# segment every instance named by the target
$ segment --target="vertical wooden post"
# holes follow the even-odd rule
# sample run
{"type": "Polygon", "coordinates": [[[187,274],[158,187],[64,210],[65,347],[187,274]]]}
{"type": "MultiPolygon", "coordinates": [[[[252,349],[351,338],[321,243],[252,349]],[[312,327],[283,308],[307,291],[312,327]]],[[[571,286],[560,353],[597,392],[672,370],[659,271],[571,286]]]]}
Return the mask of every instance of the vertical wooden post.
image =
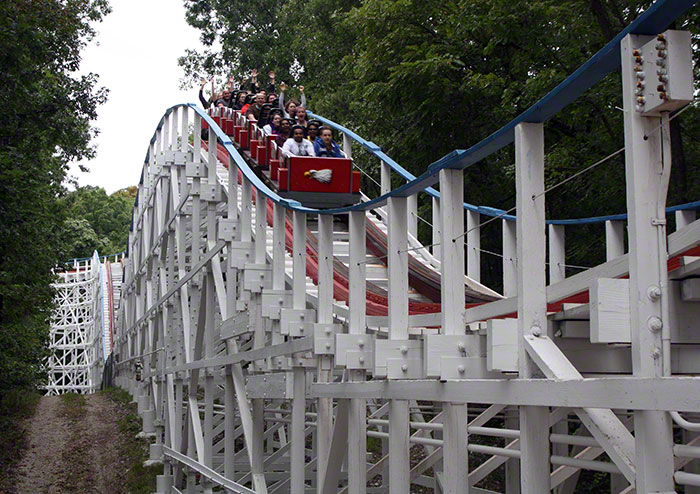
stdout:
{"type": "MultiPolygon", "coordinates": [[[[317,323],[328,324],[333,323],[333,215],[318,215],[318,306],[317,323]]],[[[316,443],[317,447],[317,487],[320,493],[324,488],[323,483],[329,455],[332,435],[332,427],[333,411],[331,398],[318,398],[316,443]]],[[[318,356],[317,382],[331,382],[332,357],[325,355],[318,356]]]]}
{"type": "Polygon", "coordinates": [[[418,237],[418,194],[414,194],[408,197],[408,234],[417,239],[418,237]]]}
{"type": "Polygon", "coordinates": [[[352,140],[348,135],[344,134],[343,135],[343,151],[345,154],[347,158],[352,159],[352,140]]]}
{"type": "MultiPolygon", "coordinates": [[[[402,197],[388,199],[388,285],[389,305],[388,309],[389,325],[389,339],[408,340],[408,270],[407,239],[407,199],[402,197]]],[[[409,401],[392,399],[389,406],[389,494],[407,494],[410,489],[409,434],[409,401]]]]}
{"type": "MultiPolygon", "coordinates": [[[[565,279],[566,275],[565,264],[565,225],[548,225],[549,266],[549,285],[553,284],[565,279]]],[[[568,434],[568,424],[567,415],[563,419],[557,422],[552,425],[552,432],[556,434],[568,434]]],[[[569,452],[568,444],[552,444],[552,454],[560,456],[568,456],[569,452]]],[[[565,494],[565,482],[554,489],[554,494],[565,494]]]]}
{"type": "Polygon", "coordinates": [[[481,220],[480,219],[480,213],[470,210],[466,210],[467,222],[467,227],[468,233],[466,234],[467,250],[467,275],[475,281],[480,282],[480,273],[481,269],[480,262],[480,238],[481,234],[479,225],[481,220]]]}
{"type": "MultiPolygon", "coordinates": [[[[636,81],[633,51],[654,37],[648,36],[627,35],[621,42],[625,145],[625,159],[629,239],[631,342],[633,375],[637,377],[663,377],[662,331],[654,331],[650,321],[660,321],[661,325],[670,323],[663,320],[661,298],[652,298],[647,295],[653,287],[661,288],[666,277],[666,258],[665,217],[658,218],[657,207],[665,207],[665,194],[661,180],[661,169],[671,163],[662,163],[662,145],[659,118],[645,117],[636,111],[636,81]],[[662,198],[664,204],[656,204],[662,198]]],[[[674,467],[672,426],[669,414],[659,411],[635,411],[634,416],[636,463],[636,490],[641,493],[654,492],[670,492],[674,490],[674,467]]]]}
{"type": "Polygon", "coordinates": [[[380,163],[380,173],[381,195],[386,194],[392,190],[391,183],[391,169],[389,165],[382,161],[380,163]]]}
{"type": "Polygon", "coordinates": [[[675,212],[676,227],[676,231],[687,226],[696,220],[696,210],[681,210],[675,212]]]}
{"type": "MultiPolygon", "coordinates": [[[[542,123],[521,123],[515,128],[517,237],[518,280],[517,284],[518,302],[519,378],[534,378],[536,371],[536,365],[525,351],[524,338],[545,333],[547,326],[545,280],[545,256],[546,252],[544,194],[544,139],[542,123]]],[[[550,476],[549,447],[549,414],[548,407],[520,406],[521,491],[528,493],[549,493],[550,476]]]]}
{"type": "MultiPolygon", "coordinates": [[[[290,490],[291,494],[305,494],[305,420],[306,402],[305,398],[306,388],[306,372],[304,367],[295,363],[293,370],[293,379],[294,393],[292,402],[291,455],[290,490]]],[[[306,309],[306,213],[294,211],[293,218],[293,308],[299,310],[306,309]]]]}
{"type": "Polygon", "coordinates": [[[432,254],[439,262],[441,259],[441,226],[440,199],[433,197],[432,200],[432,248],[432,254]]]}
{"type": "MultiPolygon", "coordinates": [[[[443,262],[441,264],[441,334],[450,335],[464,334],[465,328],[464,316],[465,306],[464,274],[465,266],[464,243],[461,236],[464,231],[463,186],[463,171],[447,169],[440,171],[442,249],[443,262]]],[[[443,403],[444,424],[443,447],[444,480],[443,484],[445,494],[460,494],[469,493],[467,445],[467,405],[463,403],[443,403]]]]}
{"type": "Polygon", "coordinates": [[[605,222],[606,244],[606,260],[608,261],[624,255],[624,236],[625,234],[623,221],[609,220],[605,222]]]}
{"type": "MultiPolygon", "coordinates": [[[[362,211],[354,211],[349,213],[349,305],[350,313],[349,334],[364,334],[366,326],[366,266],[365,262],[366,254],[366,213],[362,211]]],[[[352,398],[350,402],[348,432],[349,437],[348,446],[348,494],[365,494],[367,478],[366,453],[366,400],[361,398],[352,398]]],[[[366,372],[362,370],[350,370],[350,379],[355,382],[364,382],[366,372]]]]}
{"type": "MultiPolygon", "coordinates": [[[[517,268],[516,221],[501,219],[502,231],[502,243],[503,289],[503,295],[506,297],[512,297],[517,295],[517,268]]],[[[513,458],[506,460],[505,469],[505,492],[508,494],[520,494],[520,467],[519,460],[513,458]]],[[[516,405],[505,409],[505,427],[511,429],[515,429],[519,428],[518,408],[516,405]]]]}

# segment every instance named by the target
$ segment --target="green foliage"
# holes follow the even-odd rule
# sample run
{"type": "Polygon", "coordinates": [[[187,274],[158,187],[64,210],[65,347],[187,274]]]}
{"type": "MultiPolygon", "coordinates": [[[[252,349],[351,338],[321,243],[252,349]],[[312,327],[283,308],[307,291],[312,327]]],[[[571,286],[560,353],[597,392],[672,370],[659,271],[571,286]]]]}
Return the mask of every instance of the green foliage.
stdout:
{"type": "Polygon", "coordinates": [[[16,479],[16,471],[14,467],[22,456],[23,451],[28,447],[27,432],[27,420],[34,415],[37,406],[41,398],[38,394],[16,389],[4,394],[0,402],[0,471],[4,473],[0,478],[0,492],[12,493],[16,479]]]}
{"type": "Polygon", "coordinates": [[[111,387],[102,391],[118,408],[117,420],[121,437],[118,442],[120,449],[120,457],[127,459],[126,470],[127,468],[126,482],[123,488],[125,493],[134,494],[151,494],[156,488],[156,476],[162,473],[163,465],[156,465],[144,466],[144,462],[149,458],[149,440],[142,438],[138,438],[137,434],[141,431],[141,420],[136,412],[136,405],[132,403],[130,393],[120,388],[111,387]]]}
{"type": "MultiPolygon", "coordinates": [[[[230,73],[239,75],[256,66],[263,74],[271,68],[279,74],[278,81],[289,80],[290,67],[296,59],[305,69],[302,79],[312,110],[340,122],[378,144],[407,169],[418,176],[430,164],[454,149],[468,149],[529,107],[567,77],[641,13],[651,2],[626,0],[532,0],[517,2],[502,0],[447,0],[435,3],[412,0],[285,0],[272,4],[222,0],[209,2],[186,2],[189,23],[202,30],[205,43],[222,42],[222,52],[190,53],[181,62],[191,82],[195,76],[230,73]],[[258,45],[252,33],[262,28],[264,43],[258,45]]],[[[613,73],[546,123],[546,182],[549,187],[623,146],[620,75],[613,73]]],[[[625,212],[623,156],[619,156],[547,195],[548,218],[573,218],[625,212]]],[[[465,199],[470,203],[507,209],[515,205],[513,148],[507,148],[465,171],[465,199]]],[[[676,204],[697,199],[700,194],[700,146],[692,137],[700,128],[700,114],[692,109],[674,121],[674,171],[668,203],[676,204]]],[[[604,260],[601,226],[587,226],[567,236],[568,258],[572,264],[591,265],[604,260]]],[[[485,256],[482,280],[498,289],[500,283],[501,258],[485,256]]],[[[691,30],[698,59],[699,9],[692,9],[674,28],[691,30]]],[[[485,227],[481,248],[500,252],[500,227],[485,227]]],[[[359,153],[353,158],[361,166],[378,178],[378,163],[359,153]]],[[[428,228],[421,224],[420,234],[425,242],[429,240],[428,228]]],[[[422,197],[420,207],[425,213],[429,207],[428,197],[422,197]]],[[[364,190],[377,192],[365,179],[364,190]]]]}
{"type": "Polygon", "coordinates": [[[62,239],[64,213],[59,201],[65,190],[63,185],[69,161],[92,157],[89,141],[94,132],[88,123],[96,116],[96,107],[105,100],[106,92],[97,88],[95,74],[77,76],[81,50],[94,34],[91,24],[100,20],[109,10],[107,0],[48,0],[39,4],[29,0],[0,3],[0,104],[4,116],[0,123],[0,265],[0,396],[13,387],[32,387],[41,377],[40,364],[48,331],[48,321],[52,308],[51,271],[65,256],[62,239]]]}
{"type": "Polygon", "coordinates": [[[130,221],[137,188],[131,187],[117,191],[111,195],[107,195],[104,189],[98,187],[86,186],[77,189],[66,196],[64,202],[68,217],[64,223],[66,233],[65,237],[67,242],[67,258],[81,258],[91,256],[96,249],[100,255],[108,255],[123,252],[126,248],[130,221]]]}

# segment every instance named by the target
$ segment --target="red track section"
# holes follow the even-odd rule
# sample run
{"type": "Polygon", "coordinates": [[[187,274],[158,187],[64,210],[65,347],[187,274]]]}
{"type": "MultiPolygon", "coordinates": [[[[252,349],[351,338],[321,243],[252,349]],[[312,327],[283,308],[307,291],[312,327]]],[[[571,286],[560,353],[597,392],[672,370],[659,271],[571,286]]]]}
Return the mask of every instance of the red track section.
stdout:
{"type": "MultiPolygon", "coordinates": [[[[378,316],[386,316],[388,312],[388,301],[387,297],[372,290],[368,285],[366,311],[367,315],[378,316]]],[[[349,279],[334,267],[333,280],[334,299],[339,301],[348,302],[349,294],[349,279]]],[[[307,230],[307,253],[306,274],[318,285],[318,253],[314,246],[308,241],[314,235],[307,230]]],[[[589,303],[589,294],[587,290],[548,305],[548,312],[556,312],[560,311],[564,303],[589,303]]],[[[435,303],[409,302],[409,315],[441,312],[441,303],[435,303]]],[[[672,271],[680,267],[680,258],[684,256],[700,256],[700,246],[696,246],[673,258],[668,261],[668,270],[672,271]]],[[[291,220],[288,216],[285,221],[285,244],[288,252],[292,253],[293,228],[291,220]]],[[[228,152],[219,144],[217,150],[217,157],[226,167],[228,163],[228,152]]],[[[267,221],[270,227],[273,223],[273,203],[267,198],[267,221]]],[[[500,318],[517,317],[517,312],[500,316],[500,318]]],[[[488,302],[466,304],[466,308],[482,305],[488,302]]],[[[242,174],[238,170],[238,182],[242,181],[242,174]]],[[[202,148],[207,149],[207,142],[202,141],[202,148]]],[[[253,190],[253,203],[256,199],[255,189],[253,190]]]]}

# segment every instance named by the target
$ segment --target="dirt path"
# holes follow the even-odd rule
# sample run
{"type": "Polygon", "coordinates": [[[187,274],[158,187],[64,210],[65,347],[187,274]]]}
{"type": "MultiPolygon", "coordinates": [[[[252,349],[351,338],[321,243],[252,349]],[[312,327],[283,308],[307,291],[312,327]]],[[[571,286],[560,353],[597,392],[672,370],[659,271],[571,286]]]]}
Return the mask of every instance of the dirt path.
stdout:
{"type": "Polygon", "coordinates": [[[28,427],[29,445],[18,467],[18,481],[15,488],[16,494],[67,494],[88,492],[103,494],[118,494],[123,484],[123,470],[118,454],[119,448],[117,442],[121,440],[118,428],[118,410],[114,403],[103,395],[85,396],[85,402],[69,409],[60,397],[43,397],[28,427]]]}

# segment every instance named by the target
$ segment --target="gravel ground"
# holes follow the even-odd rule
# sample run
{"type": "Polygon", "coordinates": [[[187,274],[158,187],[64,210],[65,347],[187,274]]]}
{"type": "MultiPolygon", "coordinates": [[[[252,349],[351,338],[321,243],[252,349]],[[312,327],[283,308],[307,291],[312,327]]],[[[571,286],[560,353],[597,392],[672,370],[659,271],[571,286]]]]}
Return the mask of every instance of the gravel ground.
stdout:
{"type": "Polygon", "coordinates": [[[124,470],[120,468],[119,449],[115,442],[120,440],[116,407],[107,397],[100,395],[85,396],[85,404],[81,420],[71,420],[66,414],[60,397],[42,397],[35,414],[28,426],[28,448],[18,466],[18,481],[15,487],[16,494],[61,494],[84,493],[115,494],[120,493],[124,483],[124,470]]]}

